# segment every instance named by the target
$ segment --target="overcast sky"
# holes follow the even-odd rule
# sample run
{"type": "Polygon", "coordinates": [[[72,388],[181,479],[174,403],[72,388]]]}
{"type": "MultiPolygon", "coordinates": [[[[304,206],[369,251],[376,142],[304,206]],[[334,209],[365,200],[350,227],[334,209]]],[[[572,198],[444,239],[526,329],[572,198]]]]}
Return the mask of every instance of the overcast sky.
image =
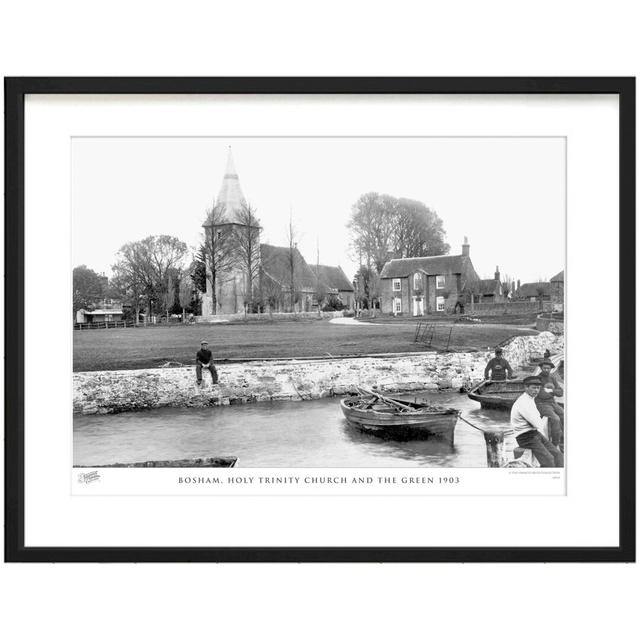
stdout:
{"type": "Polygon", "coordinates": [[[452,254],[459,253],[465,234],[469,239],[473,264],[481,277],[492,277],[496,264],[502,272],[524,282],[549,278],[565,267],[565,147],[563,138],[109,138],[75,138],[72,143],[73,266],[82,264],[109,275],[118,250],[124,243],[159,234],[175,235],[194,248],[198,244],[205,213],[219,191],[226,164],[227,150],[230,145],[245,198],[255,207],[263,229],[261,241],[284,246],[290,210],[300,237],[299,247],[308,262],[315,263],[318,242],[321,264],[340,265],[351,279],[357,267],[350,252],[346,225],[352,206],[361,194],[372,191],[421,200],[441,217],[452,254]]]}

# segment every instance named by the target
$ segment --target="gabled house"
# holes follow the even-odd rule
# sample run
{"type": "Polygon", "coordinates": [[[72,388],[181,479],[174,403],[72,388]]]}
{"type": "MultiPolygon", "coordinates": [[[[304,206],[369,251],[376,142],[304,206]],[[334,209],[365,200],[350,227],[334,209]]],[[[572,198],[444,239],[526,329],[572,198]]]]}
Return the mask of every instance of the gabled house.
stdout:
{"type": "Polygon", "coordinates": [[[449,255],[393,259],[385,264],[380,275],[380,291],[381,311],[385,313],[421,316],[428,314],[461,312],[469,301],[474,285],[479,279],[470,258],[470,247],[466,237],[460,255],[449,255]]]}
{"type": "Polygon", "coordinates": [[[515,294],[515,298],[532,302],[549,301],[551,296],[551,282],[532,282],[530,283],[524,283],[519,286],[515,294]]]}
{"type": "Polygon", "coordinates": [[[505,301],[508,292],[503,291],[503,287],[500,281],[500,274],[498,266],[496,266],[496,270],[492,279],[481,279],[477,281],[473,287],[474,298],[474,302],[483,303],[496,303],[505,301]]]}
{"type": "Polygon", "coordinates": [[[355,291],[353,286],[340,266],[314,265],[309,265],[315,275],[320,289],[324,289],[329,298],[333,298],[338,300],[348,309],[353,309],[355,300],[355,291]]]}

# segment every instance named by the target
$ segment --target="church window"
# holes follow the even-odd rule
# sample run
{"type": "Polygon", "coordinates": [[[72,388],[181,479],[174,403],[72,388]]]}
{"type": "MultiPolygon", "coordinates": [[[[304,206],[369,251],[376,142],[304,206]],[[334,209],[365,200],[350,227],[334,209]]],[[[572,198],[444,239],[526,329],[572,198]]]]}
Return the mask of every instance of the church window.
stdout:
{"type": "Polygon", "coordinates": [[[414,275],[414,279],[413,286],[415,290],[420,290],[422,287],[422,279],[420,274],[419,273],[415,273],[414,275]]]}

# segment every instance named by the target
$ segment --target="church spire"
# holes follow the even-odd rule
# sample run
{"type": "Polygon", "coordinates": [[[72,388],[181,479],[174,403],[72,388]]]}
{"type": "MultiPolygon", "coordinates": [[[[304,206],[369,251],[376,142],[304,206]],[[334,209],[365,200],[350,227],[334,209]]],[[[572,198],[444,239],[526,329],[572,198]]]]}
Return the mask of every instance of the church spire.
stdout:
{"type": "Polygon", "coordinates": [[[224,204],[225,210],[224,215],[230,221],[234,220],[236,216],[235,214],[242,206],[246,206],[246,202],[239,181],[238,175],[236,171],[230,146],[229,145],[228,152],[226,169],[216,203],[219,206],[224,204]]]}

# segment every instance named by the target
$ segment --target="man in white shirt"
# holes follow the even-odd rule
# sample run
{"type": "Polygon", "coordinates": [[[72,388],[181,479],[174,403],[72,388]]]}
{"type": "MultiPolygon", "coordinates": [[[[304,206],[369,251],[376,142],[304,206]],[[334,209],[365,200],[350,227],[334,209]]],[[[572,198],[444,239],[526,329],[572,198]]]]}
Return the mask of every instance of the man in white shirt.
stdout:
{"type": "Polygon", "coordinates": [[[536,376],[530,376],[523,380],[525,392],[516,400],[511,410],[511,425],[514,430],[517,442],[520,447],[531,449],[541,467],[564,467],[563,455],[558,448],[549,441],[543,434],[546,424],[547,418],[542,418],[538,408],[535,403],[535,399],[541,388],[541,379],[536,376]]]}

